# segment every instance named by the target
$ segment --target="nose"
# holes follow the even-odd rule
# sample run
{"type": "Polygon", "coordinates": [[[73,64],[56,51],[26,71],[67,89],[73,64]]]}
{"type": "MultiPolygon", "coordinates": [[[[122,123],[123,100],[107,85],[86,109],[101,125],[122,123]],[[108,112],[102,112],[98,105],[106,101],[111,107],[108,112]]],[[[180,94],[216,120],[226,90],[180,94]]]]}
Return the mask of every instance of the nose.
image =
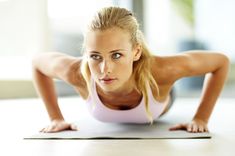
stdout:
{"type": "Polygon", "coordinates": [[[101,73],[102,73],[106,74],[111,73],[111,63],[106,60],[103,60],[100,65],[101,73]]]}

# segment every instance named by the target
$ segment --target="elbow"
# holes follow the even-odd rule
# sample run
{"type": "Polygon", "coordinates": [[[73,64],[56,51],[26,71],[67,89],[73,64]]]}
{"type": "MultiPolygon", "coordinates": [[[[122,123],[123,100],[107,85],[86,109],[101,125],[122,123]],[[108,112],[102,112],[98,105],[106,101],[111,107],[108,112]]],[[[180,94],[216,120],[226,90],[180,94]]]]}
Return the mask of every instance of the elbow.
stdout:
{"type": "Polygon", "coordinates": [[[39,58],[40,58],[39,54],[35,54],[32,58],[31,61],[31,65],[33,69],[37,69],[38,63],[39,58]]]}
{"type": "Polygon", "coordinates": [[[230,60],[229,57],[224,54],[221,54],[222,64],[223,67],[228,68],[229,68],[230,64],[230,60]]]}
{"type": "Polygon", "coordinates": [[[222,52],[217,52],[216,56],[217,54],[217,57],[215,58],[217,61],[219,66],[217,67],[222,68],[227,66],[227,68],[230,64],[230,60],[228,56],[222,52]]]}
{"type": "Polygon", "coordinates": [[[216,73],[220,73],[223,72],[226,76],[227,71],[228,72],[230,64],[230,60],[229,60],[228,56],[225,55],[225,54],[217,52],[216,55],[216,57],[214,59],[215,67],[214,65],[214,70],[211,71],[211,73],[216,74],[216,73]]]}
{"type": "Polygon", "coordinates": [[[230,62],[229,58],[227,58],[229,57],[224,54],[220,54],[220,65],[215,72],[216,74],[217,70],[219,72],[223,72],[225,76],[226,75],[227,75],[229,70],[230,62]]]}
{"type": "Polygon", "coordinates": [[[45,62],[46,58],[45,58],[43,53],[37,53],[39,54],[34,54],[31,59],[31,66],[33,70],[39,70],[43,69],[43,62],[45,62]]]}

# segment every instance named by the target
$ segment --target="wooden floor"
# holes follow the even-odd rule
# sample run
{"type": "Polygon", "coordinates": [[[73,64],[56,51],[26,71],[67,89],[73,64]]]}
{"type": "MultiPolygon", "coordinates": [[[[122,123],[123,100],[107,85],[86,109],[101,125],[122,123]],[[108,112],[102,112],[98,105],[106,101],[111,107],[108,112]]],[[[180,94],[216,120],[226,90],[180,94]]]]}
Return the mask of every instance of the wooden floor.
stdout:
{"type": "MultiPolygon", "coordinates": [[[[38,156],[79,156],[117,156],[124,155],[147,156],[154,156],[158,155],[163,156],[180,156],[184,155],[197,156],[203,155],[220,156],[230,156],[234,155],[235,141],[235,99],[229,98],[218,100],[209,124],[209,129],[212,134],[212,139],[160,139],[162,140],[153,139],[143,140],[145,139],[133,140],[53,140],[23,140],[23,137],[26,136],[37,133],[41,128],[50,123],[42,102],[38,99],[0,100],[0,124],[1,128],[0,132],[0,142],[1,146],[0,151],[1,156],[7,155],[38,156]]],[[[65,117],[70,122],[72,122],[80,119],[86,117],[87,113],[83,101],[78,97],[70,97],[68,98],[60,98],[60,106],[65,117]]],[[[183,99],[177,99],[173,107],[167,115],[172,115],[172,119],[177,118],[188,117],[189,121],[198,106],[198,99],[193,98],[189,99],[181,98],[183,99]]]]}

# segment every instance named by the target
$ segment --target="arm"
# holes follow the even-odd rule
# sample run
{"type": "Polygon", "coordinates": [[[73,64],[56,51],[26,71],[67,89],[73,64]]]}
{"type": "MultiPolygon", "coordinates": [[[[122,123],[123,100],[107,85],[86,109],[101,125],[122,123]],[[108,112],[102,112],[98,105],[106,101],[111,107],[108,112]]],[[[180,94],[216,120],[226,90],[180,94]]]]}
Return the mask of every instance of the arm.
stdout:
{"type": "MultiPolygon", "coordinates": [[[[207,131],[207,124],[216,102],[224,85],[228,71],[229,67],[229,61],[227,57],[225,55],[217,53],[205,53],[201,52],[191,51],[191,52],[183,54],[182,56],[184,67],[186,70],[183,71],[179,77],[189,76],[202,75],[206,74],[206,78],[204,82],[203,89],[200,101],[200,103],[195,115],[194,115],[192,123],[188,125],[185,125],[181,124],[176,126],[175,129],[182,129],[183,127],[187,129],[188,131],[195,132],[207,131]]],[[[174,130],[174,128],[171,129],[174,130]]]]}
{"type": "MultiPolygon", "coordinates": [[[[63,123],[63,128],[68,128],[69,125],[64,123],[64,118],[62,114],[58,105],[57,97],[54,85],[53,79],[55,78],[60,79],[67,82],[67,83],[74,84],[78,81],[73,78],[75,68],[78,68],[77,62],[78,62],[77,58],[69,56],[64,54],[58,53],[43,53],[34,57],[32,65],[33,69],[33,79],[35,87],[38,93],[42,99],[45,105],[51,121],[52,121],[53,125],[51,128],[47,128],[48,133],[49,132],[53,130],[53,127],[55,127],[55,123],[59,123],[56,121],[62,121],[63,123]]],[[[54,129],[55,131],[58,129],[54,129]]]]}

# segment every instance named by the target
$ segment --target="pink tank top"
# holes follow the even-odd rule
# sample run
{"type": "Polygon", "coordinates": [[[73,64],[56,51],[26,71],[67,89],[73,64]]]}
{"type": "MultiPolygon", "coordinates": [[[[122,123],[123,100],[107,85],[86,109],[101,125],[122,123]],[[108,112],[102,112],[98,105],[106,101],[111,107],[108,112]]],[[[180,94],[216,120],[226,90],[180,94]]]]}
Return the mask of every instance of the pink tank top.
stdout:
{"type": "MultiPolygon", "coordinates": [[[[93,117],[100,121],[104,122],[125,123],[148,123],[150,122],[147,116],[146,110],[145,107],[144,98],[142,98],[141,102],[135,107],[131,109],[127,110],[116,110],[109,108],[102,103],[97,93],[96,85],[94,80],[92,80],[91,83],[91,89],[92,93],[91,94],[86,101],[89,112],[91,113],[93,117]]],[[[164,108],[165,104],[159,102],[154,99],[150,86],[148,88],[149,105],[150,111],[151,111],[153,120],[157,119],[164,110],[164,108]]],[[[169,96],[166,101],[164,102],[168,102],[169,96]]]]}

